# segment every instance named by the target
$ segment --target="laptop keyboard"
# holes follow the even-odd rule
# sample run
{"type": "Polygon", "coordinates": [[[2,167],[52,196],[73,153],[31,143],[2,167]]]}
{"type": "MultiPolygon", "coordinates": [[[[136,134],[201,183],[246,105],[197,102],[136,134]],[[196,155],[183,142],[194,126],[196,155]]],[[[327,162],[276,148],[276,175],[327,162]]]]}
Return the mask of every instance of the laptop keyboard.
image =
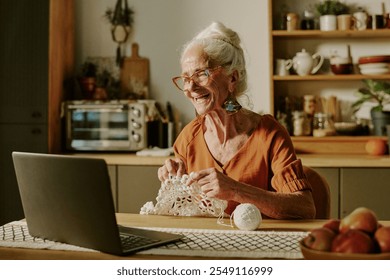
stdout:
{"type": "Polygon", "coordinates": [[[158,240],[149,238],[141,236],[129,234],[120,234],[121,241],[123,250],[129,250],[133,248],[147,245],[160,241],[158,240]]]}

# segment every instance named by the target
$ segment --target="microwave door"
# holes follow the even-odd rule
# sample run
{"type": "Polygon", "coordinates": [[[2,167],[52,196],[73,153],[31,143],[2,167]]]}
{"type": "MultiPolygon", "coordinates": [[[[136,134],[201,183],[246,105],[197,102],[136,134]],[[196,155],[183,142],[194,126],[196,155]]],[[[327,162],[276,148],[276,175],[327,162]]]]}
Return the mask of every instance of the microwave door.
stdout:
{"type": "Polygon", "coordinates": [[[75,109],[71,110],[70,123],[71,121],[70,130],[70,148],[80,150],[93,150],[128,149],[130,145],[129,142],[129,134],[128,129],[129,125],[128,120],[128,114],[127,110],[111,108],[101,108],[97,109],[87,108],[82,109],[75,109]]]}

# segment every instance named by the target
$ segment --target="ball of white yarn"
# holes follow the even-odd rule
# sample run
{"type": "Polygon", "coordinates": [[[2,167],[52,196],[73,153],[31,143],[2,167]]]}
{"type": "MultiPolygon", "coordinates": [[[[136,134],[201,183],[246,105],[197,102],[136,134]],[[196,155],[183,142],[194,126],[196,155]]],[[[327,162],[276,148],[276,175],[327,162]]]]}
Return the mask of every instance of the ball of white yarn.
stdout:
{"type": "Polygon", "coordinates": [[[262,217],[260,212],[258,208],[254,205],[249,203],[245,203],[237,206],[232,215],[233,215],[233,220],[235,225],[241,230],[255,230],[260,225],[262,221],[262,217]]]}

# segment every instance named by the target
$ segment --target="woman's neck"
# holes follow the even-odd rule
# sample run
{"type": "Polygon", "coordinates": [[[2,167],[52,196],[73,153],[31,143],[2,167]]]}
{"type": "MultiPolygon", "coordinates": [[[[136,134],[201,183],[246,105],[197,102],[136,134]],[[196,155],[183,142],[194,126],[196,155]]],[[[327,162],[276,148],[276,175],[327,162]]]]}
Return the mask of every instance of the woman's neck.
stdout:
{"type": "Polygon", "coordinates": [[[213,134],[217,137],[221,144],[227,143],[227,140],[231,139],[239,135],[244,135],[242,134],[250,135],[253,131],[258,122],[254,119],[257,115],[252,112],[242,109],[238,112],[234,114],[228,114],[224,109],[213,111],[205,115],[204,124],[204,131],[213,134]]]}

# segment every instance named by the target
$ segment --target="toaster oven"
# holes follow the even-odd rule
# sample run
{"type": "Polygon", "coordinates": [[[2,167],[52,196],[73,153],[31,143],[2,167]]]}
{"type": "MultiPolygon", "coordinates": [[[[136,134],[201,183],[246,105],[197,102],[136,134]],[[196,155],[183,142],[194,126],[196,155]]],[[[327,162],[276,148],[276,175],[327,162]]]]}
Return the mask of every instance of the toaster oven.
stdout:
{"type": "Polygon", "coordinates": [[[132,100],[119,100],[103,102],[101,101],[69,101],[65,102],[65,114],[66,146],[67,150],[94,151],[137,151],[147,147],[147,134],[146,115],[147,111],[145,105],[132,100]]]}

